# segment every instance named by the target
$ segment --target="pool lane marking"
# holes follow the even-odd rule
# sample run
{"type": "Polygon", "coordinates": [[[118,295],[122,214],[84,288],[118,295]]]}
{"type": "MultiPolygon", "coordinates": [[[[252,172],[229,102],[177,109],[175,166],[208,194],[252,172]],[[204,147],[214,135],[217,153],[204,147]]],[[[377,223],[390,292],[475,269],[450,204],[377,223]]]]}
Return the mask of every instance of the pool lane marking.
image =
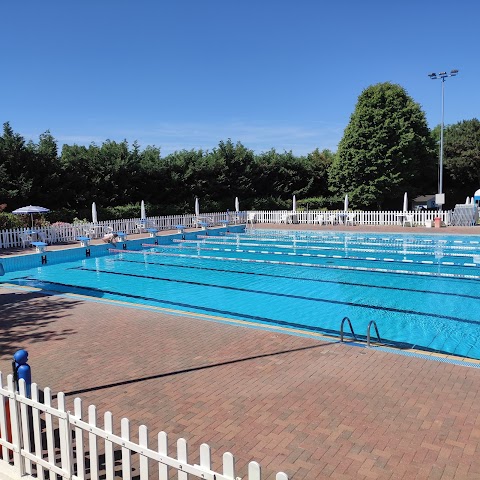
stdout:
{"type": "MultiPolygon", "coordinates": [[[[306,277],[292,277],[287,275],[283,275],[235,270],[230,270],[217,268],[188,265],[184,265],[171,263],[153,262],[134,260],[130,260],[123,258],[119,258],[114,261],[120,262],[170,267],[197,270],[236,274],[243,275],[250,275],[263,277],[276,278],[299,281],[306,281],[318,283],[324,283],[336,285],[341,285],[389,290],[445,296],[459,297],[477,300],[480,300],[480,296],[471,295],[459,293],[433,291],[389,286],[383,286],[369,284],[349,282],[337,280],[322,279],[306,277]]],[[[83,267],[71,267],[71,269],[78,269],[83,267]]]]}
{"type": "MultiPolygon", "coordinates": [[[[110,253],[123,253],[180,257],[191,258],[236,261],[258,263],[279,263],[284,265],[303,266],[322,268],[368,271],[386,273],[393,273],[424,276],[472,279],[480,279],[480,275],[457,274],[453,273],[427,272],[418,271],[414,272],[407,270],[390,270],[382,268],[366,267],[361,267],[349,265],[335,265],[313,264],[302,262],[280,261],[276,261],[261,259],[253,259],[245,258],[202,255],[198,254],[197,255],[178,253],[172,253],[164,251],[139,251],[131,250],[109,249],[110,253]]],[[[304,254],[298,256],[319,258],[328,260],[335,257],[324,255],[308,255],[304,254]]],[[[247,253],[242,251],[226,249],[222,250],[218,249],[203,249],[206,251],[214,251],[238,253],[247,253]]],[[[339,259],[348,260],[352,260],[361,262],[368,261],[364,258],[356,257],[339,257],[339,259]]],[[[421,262],[415,262],[412,260],[403,260],[399,261],[395,260],[389,263],[404,263],[422,265],[421,262]]],[[[463,268],[463,264],[455,264],[450,267],[463,268]]],[[[142,244],[143,247],[158,247],[151,244],[142,244]]],[[[376,259],[376,261],[382,262],[384,259],[376,259]]],[[[176,247],[167,247],[168,250],[176,247]]],[[[433,267],[438,264],[432,264],[433,267]]],[[[257,254],[261,252],[256,251],[257,254]]]]}
{"type": "MultiPolygon", "coordinates": [[[[279,231],[280,233],[272,238],[272,231],[270,230],[264,234],[256,232],[252,234],[229,232],[223,236],[211,235],[197,235],[197,238],[206,239],[219,239],[234,240],[235,238],[251,240],[257,240],[269,242],[277,241],[283,239],[300,242],[311,242],[312,240],[316,243],[317,241],[335,243],[334,241],[342,242],[345,238],[353,242],[363,242],[368,241],[373,245],[382,245],[394,243],[403,243],[408,242],[409,245],[416,245],[420,247],[429,247],[434,243],[434,239],[407,237],[408,233],[404,238],[394,237],[368,237],[356,235],[350,233],[346,233],[342,236],[322,235],[294,235],[296,234],[285,235],[285,231],[279,231]]],[[[460,241],[454,240],[451,242],[463,245],[478,245],[479,241],[460,241]]],[[[457,245],[447,245],[447,247],[458,249],[468,249],[473,247],[465,247],[457,245]]],[[[436,243],[446,244],[449,240],[440,239],[436,239],[436,243]]]]}
{"type": "MultiPolygon", "coordinates": [[[[274,255],[281,255],[288,256],[288,252],[270,251],[247,250],[238,248],[228,248],[206,247],[191,245],[181,245],[180,249],[184,248],[190,250],[211,251],[241,253],[267,254],[274,255]]],[[[343,256],[322,254],[300,253],[296,252],[294,256],[303,257],[330,258],[341,258],[346,260],[363,261],[368,261],[383,262],[382,258],[371,257],[343,256]]],[[[178,245],[164,245],[142,244],[142,247],[153,248],[157,250],[166,249],[168,250],[179,249],[178,245]]],[[[394,263],[405,263],[430,264],[434,265],[434,262],[429,260],[415,260],[397,259],[394,263]]],[[[450,262],[450,266],[472,268],[468,266],[470,265],[478,266],[475,264],[470,264],[450,262]]],[[[412,252],[406,252],[405,255],[406,255],[412,252]]]]}
{"type": "MultiPolygon", "coordinates": [[[[402,255],[406,254],[413,255],[431,255],[435,252],[431,252],[432,245],[426,245],[431,251],[417,251],[411,250],[408,248],[415,248],[418,246],[397,244],[391,246],[395,249],[358,248],[359,244],[352,242],[345,242],[331,243],[330,246],[319,246],[307,244],[303,245],[281,244],[276,244],[264,245],[260,243],[251,243],[247,241],[242,241],[238,242],[234,240],[230,242],[211,241],[209,236],[197,236],[202,239],[201,241],[195,240],[172,239],[173,243],[177,244],[186,245],[190,248],[195,247],[195,249],[204,245],[217,245],[239,247],[265,247],[282,248],[288,250],[294,249],[297,250],[319,250],[323,251],[344,249],[352,252],[379,253],[390,253],[402,255]]],[[[473,253],[449,252],[442,252],[442,256],[465,257],[472,257],[473,253]]],[[[155,247],[163,247],[167,245],[155,245],[155,247]]],[[[443,251],[449,247],[442,247],[443,251]]],[[[172,248],[172,246],[167,247],[172,248]]]]}
{"type": "MultiPolygon", "coordinates": [[[[480,321],[476,321],[447,315],[388,307],[350,302],[346,302],[338,300],[310,297],[301,295],[287,294],[276,292],[257,290],[231,286],[184,280],[174,279],[166,277],[158,277],[111,271],[98,269],[99,268],[92,269],[81,266],[78,270],[121,276],[154,280],[183,284],[220,289],[253,294],[278,297],[285,298],[338,305],[377,310],[414,315],[458,321],[463,323],[480,324],[480,321]]],[[[139,297],[151,301],[156,301],[153,297],[139,297]]],[[[92,288],[92,291],[98,291],[102,292],[105,290],[92,288]]],[[[204,309],[205,307],[196,306],[192,308],[204,309]]],[[[230,313],[236,316],[241,316],[244,314],[230,313]]],[[[122,295],[127,295],[123,293],[116,293],[122,295]]],[[[166,300],[160,300],[162,303],[166,300]]]]}
{"type": "MultiPolygon", "coordinates": [[[[197,238],[204,238],[233,239],[237,236],[239,239],[256,240],[270,242],[277,241],[283,239],[300,242],[318,242],[335,244],[334,239],[339,241],[336,243],[341,243],[346,239],[353,242],[368,241],[367,245],[386,245],[398,243],[405,244],[409,246],[417,246],[420,248],[434,246],[434,240],[422,238],[416,239],[411,237],[401,238],[386,238],[358,236],[346,233],[344,237],[324,235],[313,235],[309,236],[301,235],[300,237],[292,235],[285,235],[280,232],[276,238],[270,238],[272,234],[270,229],[264,236],[260,233],[255,232],[254,234],[240,233],[231,232],[224,234],[227,236],[203,235],[197,235],[197,238]]],[[[460,241],[454,240],[451,242],[462,245],[443,245],[442,248],[468,250],[476,247],[480,243],[477,241],[460,241]],[[468,246],[475,245],[475,247],[468,246]]],[[[436,243],[441,244],[446,244],[449,240],[436,239],[436,243]]]]}

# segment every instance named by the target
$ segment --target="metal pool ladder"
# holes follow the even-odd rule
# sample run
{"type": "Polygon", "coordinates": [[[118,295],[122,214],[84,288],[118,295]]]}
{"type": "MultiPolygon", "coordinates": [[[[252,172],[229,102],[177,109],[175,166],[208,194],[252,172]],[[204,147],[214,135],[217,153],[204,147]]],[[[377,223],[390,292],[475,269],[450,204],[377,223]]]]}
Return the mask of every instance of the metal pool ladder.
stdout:
{"type": "MultiPolygon", "coordinates": [[[[348,325],[354,340],[358,340],[353,328],[351,321],[348,317],[343,317],[340,328],[340,341],[344,343],[344,326],[345,322],[348,322],[348,325]]],[[[378,342],[381,343],[381,338],[375,321],[371,320],[368,325],[367,330],[367,347],[371,346],[371,327],[373,324],[378,342]]]]}
{"type": "Polygon", "coordinates": [[[344,340],[344,325],[345,321],[347,321],[351,332],[354,339],[357,340],[357,338],[354,331],[350,320],[348,317],[344,317],[341,323],[340,329],[341,341],[342,343],[344,340]]]}
{"type": "Polygon", "coordinates": [[[381,343],[381,339],[379,333],[376,323],[374,320],[371,320],[368,325],[367,330],[367,347],[370,347],[370,332],[372,324],[374,326],[378,342],[381,343]]]}

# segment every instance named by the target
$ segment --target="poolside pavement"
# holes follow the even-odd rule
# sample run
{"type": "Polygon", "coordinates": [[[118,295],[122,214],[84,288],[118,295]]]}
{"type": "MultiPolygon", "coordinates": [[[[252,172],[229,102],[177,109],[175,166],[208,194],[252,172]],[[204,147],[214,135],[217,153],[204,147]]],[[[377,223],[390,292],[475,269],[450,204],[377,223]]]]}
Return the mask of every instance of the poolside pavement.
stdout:
{"type": "MultiPolygon", "coordinates": [[[[118,305],[112,302],[91,302],[75,296],[45,295],[34,291],[0,288],[0,370],[9,374],[11,355],[19,348],[28,349],[33,378],[40,386],[66,392],[70,410],[76,395],[98,406],[100,419],[107,410],[113,412],[117,429],[121,417],[128,417],[133,425],[146,424],[153,440],[159,430],[167,431],[172,446],[180,436],[189,443],[190,461],[198,461],[198,446],[207,442],[213,449],[213,470],[221,470],[220,459],[225,450],[232,452],[237,460],[238,475],[247,479],[246,463],[254,459],[262,465],[263,479],[274,479],[276,471],[284,471],[293,479],[480,479],[480,369],[370,349],[261,329],[186,316],[173,315],[157,310],[118,305]]],[[[300,225],[261,225],[261,227],[298,229],[300,225]]],[[[467,233],[447,226],[440,233],[467,233]]],[[[366,231],[364,227],[345,227],[345,230],[366,231]]],[[[315,225],[313,229],[332,229],[315,225]]]]}

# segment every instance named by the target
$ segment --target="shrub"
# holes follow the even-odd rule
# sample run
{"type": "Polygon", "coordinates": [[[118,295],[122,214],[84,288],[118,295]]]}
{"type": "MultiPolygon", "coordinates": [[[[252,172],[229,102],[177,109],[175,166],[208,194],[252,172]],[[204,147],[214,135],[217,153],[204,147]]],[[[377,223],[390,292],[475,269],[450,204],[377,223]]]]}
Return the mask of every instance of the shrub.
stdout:
{"type": "Polygon", "coordinates": [[[0,230],[8,229],[21,228],[28,226],[29,224],[26,219],[30,220],[30,216],[11,214],[13,213],[0,212],[0,230]]]}

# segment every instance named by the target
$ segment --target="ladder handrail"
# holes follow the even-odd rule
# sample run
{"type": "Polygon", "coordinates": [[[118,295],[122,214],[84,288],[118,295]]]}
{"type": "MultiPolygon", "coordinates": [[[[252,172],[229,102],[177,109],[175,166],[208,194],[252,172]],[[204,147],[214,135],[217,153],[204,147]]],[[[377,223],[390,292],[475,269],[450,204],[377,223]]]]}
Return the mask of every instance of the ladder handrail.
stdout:
{"type": "Polygon", "coordinates": [[[367,330],[367,347],[370,347],[370,330],[373,323],[376,332],[377,338],[379,343],[381,343],[381,340],[376,322],[373,320],[371,320],[368,325],[367,330]]]}
{"type": "Polygon", "coordinates": [[[357,340],[357,338],[354,331],[350,320],[348,317],[344,317],[342,320],[340,330],[341,343],[342,342],[344,341],[343,336],[344,338],[344,325],[345,321],[348,321],[349,326],[354,339],[357,340]]]}

